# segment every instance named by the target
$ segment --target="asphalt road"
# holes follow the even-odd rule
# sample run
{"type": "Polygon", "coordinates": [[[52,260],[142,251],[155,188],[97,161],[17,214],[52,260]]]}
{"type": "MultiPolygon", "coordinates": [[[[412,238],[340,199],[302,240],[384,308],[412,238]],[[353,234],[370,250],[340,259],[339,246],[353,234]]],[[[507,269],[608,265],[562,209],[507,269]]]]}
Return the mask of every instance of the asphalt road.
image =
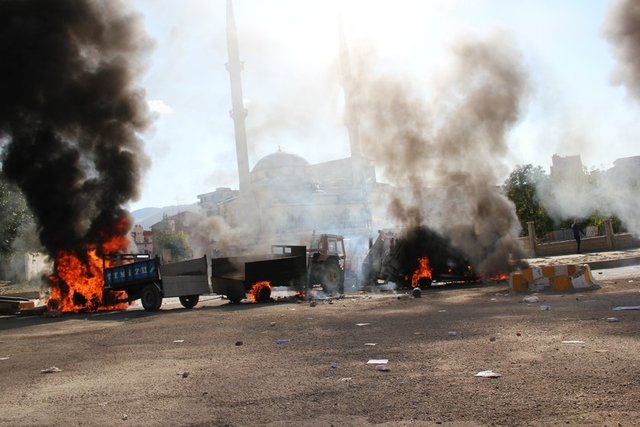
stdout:
{"type": "Polygon", "coordinates": [[[59,318],[8,316],[0,318],[0,375],[2,382],[0,425],[125,425],[334,426],[529,425],[639,425],[640,378],[640,310],[613,311],[615,307],[640,305],[639,267],[593,272],[601,281],[602,289],[568,294],[538,294],[539,302],[523,303],[523,295],[511,294],[506,283],[446,287],[425,291],[421,299],[402,294],[351,294],[345,299],[307,303],[231,304],[213,297],[189,311],[174,303],[164,305],[159,313],[147,313],[136,307],[123,312],[63,315],[59,318]],[[371,359],[389,359],[385,369],[366,364],[371,359]],[[475,377],[488,369],[501,376],[493,379],[475,377]]]}

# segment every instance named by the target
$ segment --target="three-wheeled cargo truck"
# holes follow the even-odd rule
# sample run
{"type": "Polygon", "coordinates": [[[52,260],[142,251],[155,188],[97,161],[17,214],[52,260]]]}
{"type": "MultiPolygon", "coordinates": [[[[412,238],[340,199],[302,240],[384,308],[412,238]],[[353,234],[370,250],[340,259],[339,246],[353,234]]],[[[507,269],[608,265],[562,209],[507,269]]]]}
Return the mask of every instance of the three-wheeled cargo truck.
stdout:
{"type": "Polygon", "coordinates": [[[186,308],[192,308],[198,303],[200,295],[211,293],[207,270],[207,260],[206,255],[201,258],[166,264],[162,264],[158,258],[151,258],[147,255],[135,254],[115,254],[106,256],[103,262],[104,287],[105,291],[126,291],[129,302],[140,298],[145,311],[155,311],[160,308],[163,298],[178,297],[182,305],[186,308]],[[110,265],[116,265],[106,268],[107,260],[111,260],[110,265]]]}

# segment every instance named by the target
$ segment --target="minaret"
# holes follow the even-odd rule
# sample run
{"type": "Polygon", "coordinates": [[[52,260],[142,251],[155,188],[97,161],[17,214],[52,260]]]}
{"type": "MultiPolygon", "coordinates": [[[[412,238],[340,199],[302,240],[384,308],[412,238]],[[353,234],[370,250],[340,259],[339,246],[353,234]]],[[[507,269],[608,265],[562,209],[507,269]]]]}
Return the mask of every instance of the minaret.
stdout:
{"type": "Polygon", "coordinates": [[[347,128],[349,137],[351,156],[359,159],[361,156],[361,150],[359,136],[359,126],[355,101],[356,91],[354,87],[354,81],[351,73],[349,53],[346,45],[346,41],[341,17],[338,18],[339,32],[339,43],[340,59],[345,101],[345,124],[347,128]]]}
{"type": "Polygon", "coordinates": [[[246,138],[245,119],[248,111],[244,108],[241,81],[241,72],[243,68],[243,64],[240,60],[237,33],[233,11],[232,0],[227,0],[227,33],[228,59],[226,68],[230,75],[232,102],[232,108],[229,113],[234,122],[239,180],[239,190],[241,195],[246,195],[250,185],[247,142],[246,138]]]}

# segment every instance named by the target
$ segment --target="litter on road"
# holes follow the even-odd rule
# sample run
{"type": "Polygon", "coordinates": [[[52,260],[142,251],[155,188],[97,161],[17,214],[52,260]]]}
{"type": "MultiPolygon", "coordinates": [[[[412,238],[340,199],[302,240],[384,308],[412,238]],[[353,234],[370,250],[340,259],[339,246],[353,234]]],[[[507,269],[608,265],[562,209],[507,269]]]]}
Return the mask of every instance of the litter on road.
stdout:
{"type": "Polygon", "coordinates": [[[566,340],[561,342],[563,343],[561,344],[582,344],[586,343],[584,341],[576,340],[566,340]]]}
{"type": "Polygon", "coordinates": [[[491,370],[483,370],[485,371],[481,371],[474,375],[477,377],[488,378],[498,378],[502,376],[501,374],[494,372],[491,370]]]}
{"type": "Polygon", "coordinates": [[[606,320],[609,322],[619,322],[619,319],[615,317],[608,317],[606,320]]]}
{"type": "Polygon", "coordinates": [[[355,325],[360,327],[363,326],[367,326],[371,324],[369,323],[358,323],[355,325]]]}
{"type": "Polygon", "coordinates": [[[181,339],[178,340],[174,340],[173,343],[182,343],[185,341],[181,339]]]}
{"type": "Polygon", "coordinates": [[[363,345],[368,346],[374,346],[377,344],[375,343],[366,343],[363,345]]]}
{"type": "Polygon", "coordinates": [[[523,298],[523,302],[528,303],[535,303],[539,302],[539,297],[535,296],[528,296],[523,298]]]}
{"type": "Polygon", "coordinates": [[[369,361],[368,359],[367,365],[385,365],[388,363],[388,359],[370,359],[369,361]]]}
{"type": "Polygon", "coordinates": [[[9,359],[8,355],[7,357],[0,357],[0,361],[7,360],[9,359]]]}
{"type": "Polygon", "coordinates": [[[62,372],[62,370],[54,366],[44,369],[41,370],[41,373],[45,374],[52,373],[57,373],[62,372]]]}
{"type": "Polygon", "coordinates": [[[613,308],[614,311],[633,310],[640,310],[640,306],[619,306],[613,308]]]}

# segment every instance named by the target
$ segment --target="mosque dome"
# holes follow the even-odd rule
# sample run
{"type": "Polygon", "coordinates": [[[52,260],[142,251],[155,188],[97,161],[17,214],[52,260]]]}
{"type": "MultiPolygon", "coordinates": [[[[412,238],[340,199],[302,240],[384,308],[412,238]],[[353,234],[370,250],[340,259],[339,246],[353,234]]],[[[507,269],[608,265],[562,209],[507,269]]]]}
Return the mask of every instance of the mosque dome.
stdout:
{"type": "Polygon", "coordinates": [[[301,156],[294,154],[293,154],[280,151],[267,155],[257,162],[252,171],[252,174],[264,174],[275,170],[305,167],[309,166],[309,163],[301,156]]]}

